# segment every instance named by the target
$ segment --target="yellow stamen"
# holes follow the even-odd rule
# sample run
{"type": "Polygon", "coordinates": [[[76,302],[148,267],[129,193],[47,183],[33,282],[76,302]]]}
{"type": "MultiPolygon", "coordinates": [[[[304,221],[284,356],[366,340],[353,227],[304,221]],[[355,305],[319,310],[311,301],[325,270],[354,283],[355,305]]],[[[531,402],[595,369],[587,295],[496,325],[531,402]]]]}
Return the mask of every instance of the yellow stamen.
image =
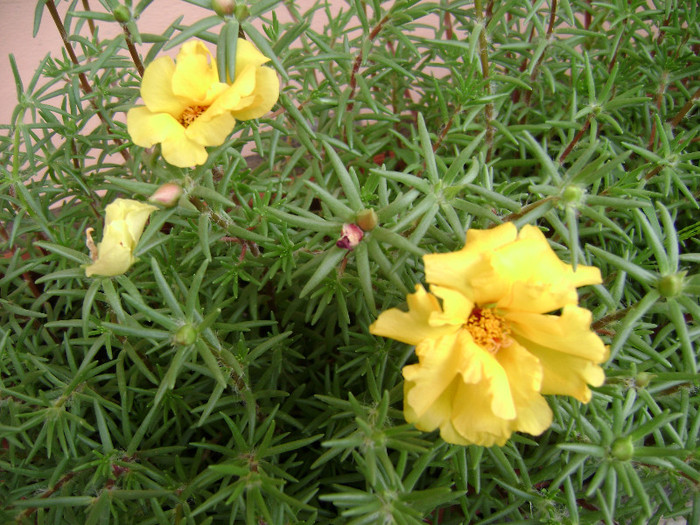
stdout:
{"type": "Polygon", "coordinates": [[[188,106],[183,112],[177,120],[186,128],[190,125],[203,113],[208,109],[208,106],[188,106]]]}
{"type": "Polygon", "coordinates": [[[491,353],[495,353],[502,347],[508,346],[511,342],[509,337],[510,331],[505,319],[495,313],[492,309],[475,307],[472,311],[465,325],[465,327],[471,335],[475,343],[491,353]]]}

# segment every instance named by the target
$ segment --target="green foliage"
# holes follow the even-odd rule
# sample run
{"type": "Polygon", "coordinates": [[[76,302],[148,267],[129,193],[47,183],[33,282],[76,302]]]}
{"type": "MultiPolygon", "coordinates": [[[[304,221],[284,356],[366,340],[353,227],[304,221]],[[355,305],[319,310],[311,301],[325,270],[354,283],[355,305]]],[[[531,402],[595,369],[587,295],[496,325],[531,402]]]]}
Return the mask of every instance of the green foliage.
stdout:
{"type": "MultiPolygon", "coordinates": [[[[262,1],[183,26],[174,1],[169,28],[161,35],[140,32],[139,17],[152,3],[104,1],[91,12],[76,0],[58,3],[68,38],[65,51],[47,54],[28,83],[21,80],[11,55],[19,104],[0,135],[0,515],[2,523],[128,524],[310,523],[658,523],[662,517],[700,521],[699,405],[700,277],[698,123],[700,20],[697,3],[680,0],[541,1],[505,0],[500,2],[351,0],[339,8],[318,1],[302,12],[294,2],[262,1]],[[403,422],[401,367],[412,360],[412,348],[367,333],[379,310],[400,305],[422,276],[421,254],[459,249],[469,227],[486,228],[504,221],[541,226],[564,261],[600,267],[605,283],[582,291],[581,304],[594,312],[594,329],[611,345],[606,381],[587,406],[569,398],[549,398],[555,422],[542,436],[515,435],[504,448],[454,447],[403,422]],[[238,123],[234,134],[199,168],[184,171],[167,165],[157,151],[132,146],[123,114],[138,101],[140,77],[130,49],[147,65],[159,54],[191,38],[202,38],[215,51],[223,75],[235,68],[235,35],[240,31],[269,57],[283,82],[279,105],[265,119],[238,123]],[[118,196],[143,200],[168,180],[182,184],[185,193],[178,206],[154,213],[137,249],[138,263],[117,278],[85,278],[84,229],[102,227],[104,206],[118,196]],[[379,222],[352,252],[336,246],[343,226],[371,208],[379,222]],[[122,32],[111,40],[99,35],[103,24],[120,24],[122,32]]],[[[38,0],[35,25],[52,23],[53,0],[38,0]]],[[[210,0],[187,0],[208,9],[210,0]]]]}

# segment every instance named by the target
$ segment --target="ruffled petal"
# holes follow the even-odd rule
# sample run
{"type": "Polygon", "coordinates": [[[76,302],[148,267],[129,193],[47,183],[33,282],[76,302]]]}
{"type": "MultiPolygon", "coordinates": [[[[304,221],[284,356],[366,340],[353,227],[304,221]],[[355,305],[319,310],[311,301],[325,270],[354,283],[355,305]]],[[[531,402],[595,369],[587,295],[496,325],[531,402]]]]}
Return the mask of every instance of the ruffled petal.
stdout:
{"type": "Polygon", "coordinates": [[[172,59],[166,55],[155,60],[146,67],[141,84],[141,96],[147,108],[153,113],[167,113],[176,118],[181,114],[187,106],[186,102],[174,94],[172,88],[172,80],[175,69],[175,65],[172,59]]]}
{"type": "Polygon", "coordinates": [[[496,357],[499,363],[506,372],[515,405],[517,416],[511,424],[511,430],[526,432],[533,435],[538,435],[545,431],[552,423],[552,412],[547,402],[540,393],[543,377],[542,367],[538,359],[515,341],[512,341],[510,345],[500,349],[496,357]]]}
{"type": "Polygon", "coordinates": [[[416,397],[411,393],[417,384],[409,380],[404,382],[404,416],[407,422],[413,424],[420,430],[429,432],[439,428],[441,436],[446,442],[462,445],[466,445],[470,443],[460,436],[452,424],[451,417],[453,400],[457,385],[457,380],[454,380],[438,397],[433,403],[430,410],[425,411],[420,418],[410,403],[409,399],[416,397]]]}
{"type": "MultiPolygon", "coordinates": [[[[426,279],[428,283],[454,288],[477,302],[482,302],[475,298],[473,280],[478,278],[490,270],[485,255],[498,248],[514,241],[517,236],[517,228],[511,223],[506,223],[488,230],[471,229],[467,231],[465,245],[460,251],[438,254],[426,254],[424,258],[426,279]]],[[[483,285],[497,286],[498,291],[502,289],[498,282],[491,279],[483,279],[483,285]]]]}
{"type": "Polygon", "coordinates": [[[459,327],[465,323],[475,305],[460,292],[445,287],[435,286],[431,286],[430,292],[442,300],[442,311],[431,312],[428,323],[432,327],[451,326],[459,327]]]}
{"type": "Polygon", "coordinates": [[[547,395],[569,395],[584,403],[590,401],[592,394],[588,386],[600,386],[604,383],[605,375],[602,368],[590,360],[562,352],[528,341],[516,337],[519,343],[540,360],[543,371],[543,376],[541,393],[547,395]]]}
{"type": "Polygon", "coordinates": [[[457,336],[455,334],[435,339],[427,339],[416,347],[416,354],[419,359],[419,363],[404,367],[402,371],[405,380],[414,384],[404,402],[410,405],[417,418],[422,419],[428,411],[432,411],[434,403],[439,399],[452,383],[458,372],[462,358],[457,336]]]}
{"type": "Polygon", "coordinates": [[[452,421],[454,428],[461,437],[470,443],[487,447],[495,445],[503,446],[512,433],[510,421],[491,409],[492,397],[489,391],[484,388],[485,384],[468,384],[461,382],[458,386],[454,399],[452,421]]]}
{"type": "Polygon", "coordinates": [[[420,285],[416,285],[416,292],[407,296],[409,311],[405,312],[395,308],[383,312],[379,317],[369,328],[370,334],[387,337],[409,344],[417,345],[425,339],[436,338],[454,333],[460,328],[453,326],[432,326],[428,323],[432,312],[441,312],[440,304],[435,296],[429,293],[420,285]]]}
{"type": "Polygon", "coordinates": [[[223,113],[217,116],[209,117],[206,111],[185,129],[185,134],[190,140],[204,146],[217,146],[222,144],[233,131],[235,124],[235,118],[229,113],[223,113]]]}
{"type": "Polygon", "coordinates": [[[226,86],[219,81],[217,68],[211,54],[204,44],[196,40],[185,42],[178,54],[176,60],[175,70],[172,77],[172,90],[175,95],[181,97],[189,102],[187,105],[201,105],[208,106],[212,101],[226,86]]]}
{"type": "Polygon", "coordinates": [[[589,310],[576,306],[571,305],[563,307],[561,316],[551,315],[545,315],[522,312],[508,312],[505,316],[513,332],[522,340],[535,343],[557,351],[590,360],[594,363],[603,363],[607,358],[608,352],[603,342],[597,334],[590,329],[592,315],[589,310]]]}
{"type": "Polygon", "coordinates": [[[248,120],[262,117],[272,109],[278,100],[280,83],[276,73],[273,69],[266,67],[259,67],[255,72],[255,86],[253,99],[241,100],[241,107],[245,103],[245,107],[233,111],[233,115],[239,120],[248,120]]]}
{"type": "Polygon", "coordinates": [[[489,256],[490,265],[494,272],[488,278],[498,282],[510,285],[508,292],[498,297],[485,298],[489,302],[497,302],[499,308],[544,313],[558,309],[568,305],[575,305],[578,301],[577,286],[602,282],[599,269],[580,265],[574,273],[572,266],[561,261],[538,228],[527,226],[522,229],[517,241],[501,247],[489,256]]]}
{"type": "Polygon", "coordinates": [[[184,128],[177,120],[167,113],[153,113],[146,107],[140,105],[129,110],[127,114],[127,130],[135,144],[142,147],[152,147],[154,144],[162,142],[170,137],[175,136],[184,135],[184,128]]]}

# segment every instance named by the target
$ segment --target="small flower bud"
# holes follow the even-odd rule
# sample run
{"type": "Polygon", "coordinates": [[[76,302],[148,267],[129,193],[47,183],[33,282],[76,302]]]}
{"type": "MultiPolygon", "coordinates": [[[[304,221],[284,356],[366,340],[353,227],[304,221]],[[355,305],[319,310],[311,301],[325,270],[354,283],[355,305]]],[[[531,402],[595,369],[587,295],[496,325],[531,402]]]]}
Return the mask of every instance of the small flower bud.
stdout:
{"type": "Polygon", "coordinates": [[[248,18],[250,14],[250,12],[247,6],[248,5],[240,4],[236,5],[234,12],[235,16],[235,17],[238,21],[242,21],[248,18]]]}
{"type": "Polygon", "coordinates": [[[218,15],[223,17],[232,15],[236,7],[236,2],[233,0],[212,0],[212,8],[216,13],[218,15]]]}
{"type": "Polygon", "coordinates": [[[644,388],[649,385],[653,376],[646,372],[639,372],[634,378],[636,386],[640,388],[644,388]]]}
{"type": "Polygon", "coordinates": [[[161,204],[166,207],[172,207],[177,203],[183,192],[182,188],[180,185],[173,183],[165,183],[158,188],[149,198],[150,202],[161,204]]]}
{"type": "Polygon", "coordinates": [[[364,209],[357,213],[356,224],[365,232],[373,230],[377,226],[378,222],[378,218],[376,212],[372,209],[364,209]]]}
{"type": "Polygon", "coordinates": [[[635,448],[630,437],[622,437],[615,440],[612,445],[611,450],[611,455],[616,459],[622,461],[628,461],[633,457],[635,448]]]}
{"type": "Polygon", "coordinates": [[[364,236],[363,230],[358,225],[350,223],[344,223],[342,229],[342,237],[337,241],[336,245],[340,248],[348,250],[353,250],[357,246],[364,236]]]}
{"type": "Polygon", "coordinates": [[[676,297],[682,292],[683,286],[683,279],[686,273],[684,272],[674,274],[670,274],[663,277],[658,281],[657,288],[659,292],[663,297],[668,298],[676,297]]]}
{"type": "Polygon", "coordinates": [[[178,329],[174,335],[173,340],[174,343],[180,345],[191,345],[196,341],[197,337],[197,332],[195,328],[190,324],[185,324],[178,329]]]}
{"type": "Polygon", "coordinates": [[[131,19],[131,15],[130,11],[126,6],[122,5],[118,5],[118,6],[114,8],[113,13],[115,20],[121,23],[128,23],[131,19]]]}
{"type": "Polygon", "coordinates": [[[564,203],[568,205],[579,205],[583,200],[584,194],[584,190],[577,186],[572,185],[566,187],[562,193],[561,198],[564,203]]]}

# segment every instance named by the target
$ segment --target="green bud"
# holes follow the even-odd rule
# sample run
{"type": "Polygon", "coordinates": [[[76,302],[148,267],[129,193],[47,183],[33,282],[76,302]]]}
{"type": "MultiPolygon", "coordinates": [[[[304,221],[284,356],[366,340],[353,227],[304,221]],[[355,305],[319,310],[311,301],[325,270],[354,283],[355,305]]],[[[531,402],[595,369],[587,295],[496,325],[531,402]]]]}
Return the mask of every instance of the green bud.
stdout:
{"type": "Polygon", "coordinates": [[[356,220],[356,224],[365,232],[373,230],[377,226],[378,222],[378,217],[376,213],[373,209],[364,209],[357,213],[356,220]]]}
{"type": "Polygon", "coordinates": [[[216,14],[222,17],[229,16],[233,14],[237,6],[235,0],[212,0],[211,5],[216,14]]]}
{"type": "Polygon", "coordinates": [[[630,437],[622,437],[615,440],[612,445],[611,450],[611,455],[616,459],[622,461],[628,461],[633,457],[634,453],[634,446],[630,437]]]}
{"type": "Polygon", "coordinates": [[[185,346],[193,344],[197,338],[197,330],[190,324],[185,324],[178,329],[175,334],[172,341],[176,344],[185,346]]]}
{"type": "Polygon", "coordinates": [[[685,271],[680,273],[670,274],[663,277],[658,281],[657,286],[658,291],[663,297],[668,298],[676,297],[682,292],[683,286],[683,279],[685,275],[685,271]]]}
{"type": "Polygon", "coordinates": [[[249,10],[247,6],[247,5],[240,4],[236,6],[234,11],[235,17],[238,21],[242,21],[248,18],[250,14],[249,10]]]}
{"type": "Polygon", "coordinates": [[[122,5],[118,5],[113,11],[113,15],[115,20],[121,23],[128,23],[131,19],[131,15],[130,11],[126,6],[122,5]]]}
{"type": "Polygon", "coordinates": [[[583,199],[584,195],[584,190],[577,186],[572,185],[566,187],[562,193],[561,198],[564,203],[570,205],[577,205],[581,203],[583,199]]]}
{"type": "Polygon", "coordinates": [[[644,388],[649,385],[653,376],[646,372],[639,372],[635,377],[635,385],[640,388],[644,388]]]}

